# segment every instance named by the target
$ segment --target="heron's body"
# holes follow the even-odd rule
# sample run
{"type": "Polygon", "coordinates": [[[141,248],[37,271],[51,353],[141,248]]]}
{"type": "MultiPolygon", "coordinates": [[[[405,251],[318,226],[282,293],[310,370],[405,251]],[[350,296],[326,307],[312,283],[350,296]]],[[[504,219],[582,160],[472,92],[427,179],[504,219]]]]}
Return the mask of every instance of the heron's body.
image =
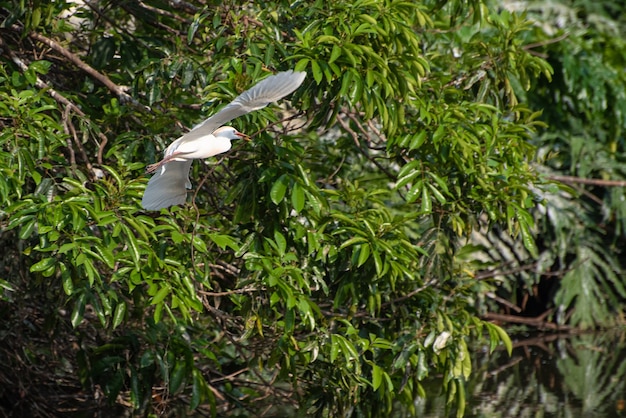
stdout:
{"type": "Polygon", "coordinates": [[[237,117],[262,108],[273,102],[278,100],[292,92],[300,86],[304,79],[306,73],[300,72],[287,71],[268,77],[240,95],[224,108],[176,140],[165,150],[163,159],[158,163],[148,166],[147,171],[155,173],[147,185],[142,201],[142,206],[146,209],[155,210],[186,202],[186,189],[191,188],[189,173],[192,161],[196,159],[203,159],[226,152],[231,148],[231,140],[247,136],[230,127],[221,125],[237,117]]]}
{"type": "Polygon", "coordinates": [[[219,128],[213,133],[205,136],[201,136],[184,141],[184,136],[177,139],[167,148],[164,154],[166,157],[175,153],[180,156],[172,159],[175,161],[185,161],[191,159],[204,159],[228,151],[231,147],[231,137],[220,136],[220,131],[224,128],[219,128]]]}

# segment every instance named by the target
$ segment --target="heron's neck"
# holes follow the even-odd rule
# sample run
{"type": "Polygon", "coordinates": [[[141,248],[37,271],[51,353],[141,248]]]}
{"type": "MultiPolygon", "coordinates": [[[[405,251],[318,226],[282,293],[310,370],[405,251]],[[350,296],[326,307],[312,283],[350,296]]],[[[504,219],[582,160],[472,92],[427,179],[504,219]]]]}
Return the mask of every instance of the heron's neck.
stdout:
{"type": "Polygon", "coordinates": [[[222,136],[215,136],[214,140],[212,142],[212,147],[215,151],[215,154],[218,154],[223,153],[229,150],[230,150],[231,146],[232,146],[230,138],[222,136]]]}

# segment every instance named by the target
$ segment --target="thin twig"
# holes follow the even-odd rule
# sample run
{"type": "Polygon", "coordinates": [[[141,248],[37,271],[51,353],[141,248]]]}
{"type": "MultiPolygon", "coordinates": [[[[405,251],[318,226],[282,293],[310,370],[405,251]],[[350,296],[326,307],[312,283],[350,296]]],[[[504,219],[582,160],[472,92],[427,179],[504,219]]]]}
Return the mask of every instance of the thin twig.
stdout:
{"type": "Polygon", "coordinates": [[[370,156],[368,152],[360,145],[358,134],[352,129],[348,125],[342,118],[338,117],[336,119],[344,130],[350,134],[357,147],[366,158],[371,162],[380,170],[391,179],[395,180],[395,176],[377,161],[374,157],[370,156]]]}
{"type": "Polygon", "coordinates": [[[483,315],[483,318],[487,320],[521,324],[534,326],[540,329],[566,330],[571,328],[569,326],[556,324],[554,323],[545,321],[546,317],[554,311],[550,309],[536,317],[522,317],[513,315],[494,313],[489,312],[483,315]]]}
{"type": "Polygon", "coordinates": [[[163,23],[158,20],[153,18],[147,13],[141,13],[138,17],[136,12],[126,3],[122,2],[120,5],[127,13],[138,18],[142,20],[148,24],[153,26],[156,28],[161,29],[173,35],[179,37],[184,38],[188,35],[186,33],[177,29],[171,27],[163,23]]]}
{"type": "MultiPolygon", "coordinates": [[[[279,124],[283,125],[285,128],[285,123],[297,119],[302,116],[305,112],[298,112],[292,115],[273,122],[268,123],[266,126],[249,135],[250,139],[252,139],[261,133],[267,131],[275,126],[279,124]]],[[[301,126],[289,127],[289,131],[292,131],[302,129],[309,121],[304,121],[301,126]]]]}
{"type": "Polygon", "coordinates": [[[200,9],[194,5],[190,3],[180,0],[170,0],[169,4],[174,8],[178,9],[182,9],[188,13],[194,14],[201,10],[200,9]]]}
{"type": "Polygon", "coordinates": [[[103,155],[105,147],[108,142],[108,138],[101,132],[97,132],[98,137],[102,140],[101,141],[99,145],[98,143],[97,162],[100,165],[104,164],[103,163],[103,155]]]}
{"type": "Polygon", "coordinates": [[[494,270],[486,271],[479,273],[474,276],[474,279],[479,280],[484,280],[493,278],[497,276],[503,276],[515,274],[530,270],[536,269],[538,263],[532,263],[527,265],[523,265],[509,270],[494,270]]]}
{"type": "Polygon", "coordinates": [[[523,46],[523,49],[527,51],[528,52],[532,52],[528,50],[535,48],[559,42],[564,39],[568,37],[569,36],[568,32],[554,38],[534,43],[531,43],[523,46]]]}
{"type": "Polygon", "coordinates": [[[384,142],[388,141],[387,140],[387,139],[383,133],[376,127],[371,119],[367,121],[368,127],[384,142]]]}
{"type": "Polygon", "coordinates": [[[608,187],[626,187],[626,181],[620,180],[608,180],[588,178],[583,178],[574,176],[554,175],[550,175],[545,178],[564,183],[577,184],[581,184],[601,186],[608,187]]]}
{"type": "MultiPolygon", "coordinates": [[[[418,288],[413,290],[405,295],[397,298],[391,301],[382,303],[380,306],[381,310],[389,306],[394,305],[409,299],[418,294],[422,292],[436,283],[436,280],[431,280],[422,286],[418,288]]],[[[372,318],[368,312],[364,311],[360,311],[348,316],[356,318],[372,318]]],[[[324,314],[328,316],[344,316],[333,312],[324,311],[324,314]]],[[[376,318],[379,320],[383,320],[383,318],[376,318]]]]}
{"type": "Polygon", "coordinates": [[[73,150],[71,136],[76,137],[76,132],[71,122],[70,117],[70,111],[71,107],[66,106],[63,115],[63,124],[64,132],[67,136],[67,139],[66,139],[68,151],[70,155],[70,166],[73,170],[76,166],[76,161],[74,149],[73,150]]]}
{"type": "Polygon", "coordinates": [[[178,15],[165,10],[154,7],[147,4],[142,1],[138,1],[138,5],[156,14],[170,18],[189,25],[193,22],[178,15]]]}
{"type": "Polygon", "coordinates": [[[419,293],[420,293],[430,287],[436,283],[437,282],[433,279],[426,283],[422,286],[416,289],[401,297],[397,298],[392,301],[381,304],[381,308],[384,307],[394,304],[396,304],[405,300],[409,299],[419,293]]]}
{"type": "Polygon", "coordinates": [[[496,376],[502,372],[514,366],[522,361],[523,361],[523,357],[519,356],[515,356],[517,357],[512,358],[508,363],[488,372],[489,377],[490,376],[496,376]]]}
{"type": "Polygon", "coordinates": [[[358,135],[355,131],[351,129],[347,123],[341,118],[338,117],[337,120],[344,130],[350,134],[356,146],[360,149],[360,143],[358,135]]]}
{"type": "Polygon", "coordinates": [[[490,298],[503,305],[508,307],[517,313],[521,313],[523,309],[505,299],[498,296],[495,293],[491,292],[487,292],[485,295],[490,298]]]}
{"type": "Polygon", "coordinates": [[[232,290],[228,291],[220,292],[198,291],[198,293],[207,296],[218,297],[223,296],[227,296],[235,294],[239,294],[248,293],[254,292],[262,290],[254,286],[245,286],[247,287],[232,290]]]}
{"type": "Polygon", "coordinates": [[[250,371],[249,367],[245,367],[232,373],[231,374],[222,376],[218,378],[212,379],[210,381],[211,384],[213,384],[224,381],[232,381],[237,375],[250,371]]]}

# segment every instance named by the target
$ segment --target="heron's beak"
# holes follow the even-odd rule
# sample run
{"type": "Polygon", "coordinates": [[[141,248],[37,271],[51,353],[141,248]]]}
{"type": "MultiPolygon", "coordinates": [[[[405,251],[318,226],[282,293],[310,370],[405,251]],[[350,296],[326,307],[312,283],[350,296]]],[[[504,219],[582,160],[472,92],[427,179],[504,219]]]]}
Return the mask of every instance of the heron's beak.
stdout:
{"type": "Polygon", "coordinates": [[[242,139],[247,140],[245,141],[249,141],[252,139],[249,136],[240,132],[237,132],[235,135],[242,139]]]}

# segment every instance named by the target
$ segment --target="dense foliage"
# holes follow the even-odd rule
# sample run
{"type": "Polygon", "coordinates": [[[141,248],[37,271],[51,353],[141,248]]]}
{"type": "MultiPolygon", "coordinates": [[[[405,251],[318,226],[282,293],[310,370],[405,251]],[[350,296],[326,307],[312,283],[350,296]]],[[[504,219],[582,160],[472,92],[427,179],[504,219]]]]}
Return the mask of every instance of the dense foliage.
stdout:
{"type": "MultiPolygon", "coordinates": [[[[412,2],[389,0],[282,2],[79,2],[14,1],[0,8],[0,124],[0,178],[2,270],[2,351],[0,399],[16,400],[11,407],[30,412],[63,391],[128,406],[142,413],[166,413],[178,408],[244,415],[283,414],[292,407],[317,416],[383,416],[400,403],[410,412],[428,377],[442,374],[441,389],[461,416],[465,405],[465,381],[471,372],[469,340],[486,337],[491,350],[501,343],[510,351],[510,340],[501,328],[482,319],[497,299],[496,290],[510,298],[519,289],[527,294],[547,270],[561,263],[564,281],[581,280],[579,265],[596,271],[594,284],[611,287],[614,305],[624,294],[617,272],[618,261],[600,250],[605,241],[586,229],[598,220],[591,216],[571,217],[590,203],[574,198],[571,190],[547,186],[538,173],[581,165],[573,128],[577,119],[558,107],[570,103],[607,131],[606,142],[617,142],[621,131],[596,114],[604,102],[571,97],[579,88],[570,68],[558,64],[560,36],[514,10],[491,7],[481,2],[412,2]],[[143,171],[173,139],[268,74],[291,68],[308,72],[304,85],[285,101],[232,121],[235,127],[254,136],[253,142],[236,144],[229,153],[193,165],[189,205],[159,212],[144,212],[139,204],[147,179],[143,171]],[[572,151],[538,163],[536,149],[556,149],[551,140],[572,151]],[[502,242],[514,253],[514,263],[503,264],[502,242]],[[523,266],[538,257],[545,269],[526,270],[523,266]],[[570,137],[541,128],[553,123],[570,137]],[[567,202],[566,210],[547,217],[556,206],[567,202]],[[553,67],[562,90],[552,89],[553,67]],[[589,250],[600,258],[588,265],[589,250]],[[524,275],[506,274],[511,265],[524,275]]],[[[587,314],[602,324],[604,311],[570,310],[579,294],[572,284],[554,300],[573,314],[573,324],[590,324],[587,314]]],[[[620,214],[617,194],[608,195],[605,222],[620,214]]],[[[592,157],[589,169],[574,174],[587,175],[610,166],[592,157]]],[[[613,224],[617,240],[623,229],[623,217],[613,224]]],[[[619,94],[591,83],[597,94],[619,94]]]]}
{"type": "Polygon", "coordinates": [[[525,253],[506,236],[490,231],[488,235],[489,261],[506,263],[508,271],[519,271],[518,280],[503,281],[503,290],[509,300],[520,305],[533,303],[521,289],[530,289],[536,299],[530,310],[543,318],[552,317],[561,327],[574,326],[584,328],[615,326],[624,322],[623,303],[626,297],[624,282],[626,264],[623,255],[626,214],[624,204],[626,180],[623,166],[626,159],[623,134],[626,122],[626,78],[623,69],[626,58],[623,35],[626,25],[621,7],[612,2],[590,2],[584,1],[557,3],[539,1],[509,5],[512,12],[524,12],[532,26],[523,36],[524,42],[534,54],[545,57],[554,70],[553,81],[540,78],[526,93],[519,96],[533,109],[542,109],[541,119],[548,127],[532,140],[538,151],[535,166],[544,179],[558,182],[553,187],[535,190],[543,201],[533,212],[536,223],[535,235],[540,250],[535,258],[525,253]],[[538,313],[536,304],[549,309],[538,313]]]}

